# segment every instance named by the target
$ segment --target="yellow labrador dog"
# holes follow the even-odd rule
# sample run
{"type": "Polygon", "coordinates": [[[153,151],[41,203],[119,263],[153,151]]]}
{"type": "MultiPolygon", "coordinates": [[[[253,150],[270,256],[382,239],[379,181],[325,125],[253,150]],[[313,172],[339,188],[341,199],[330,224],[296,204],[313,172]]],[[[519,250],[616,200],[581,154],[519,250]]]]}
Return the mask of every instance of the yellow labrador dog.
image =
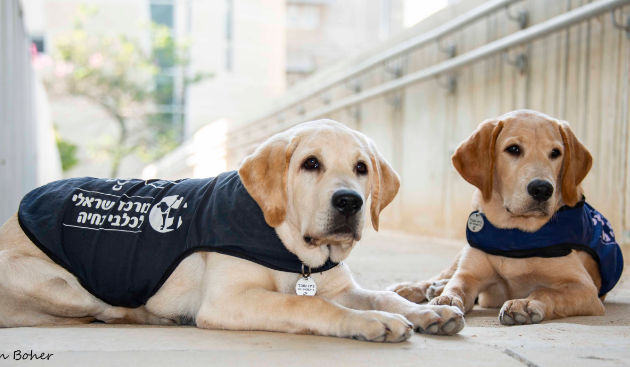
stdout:
{"type": "MultiPolygon", "coordinates": [[[[233,196],[225,207],[218,201],[197,209],[192,218],[185,215],[196,205],[182,194],[171,194],[188,186],[197,191],[195,180],[159,181],[79,179],[84,186],[73,191],[66,207],[73,214],[63,217],[63,241],[90,238],[76,248],[64,243],[63,252],[54,252],[56,232],[45,238],[36,234],[40,227],[26,230],[45,205],[36,195],[52,200],[47,194],[58,186],[47,186],[27,195],[20,206],[20,212],[0,228],[0,327],[79,324],[98,320],[108,323],[193,324],[201,328],[240,330],[262,330],[335,336],[382,342],[405,341],[415,330],[431,334],[455,334],[464,327],[463,314],[453,306],[419,306],[391,292],[364,290],[357,285],[344,261],[361,236],[367,199],[371,197],[369,210],[373,227],[378,230],[379,213],[394,199],[399,187],[399,177],[364,135],[334,121],[322,120],[302,124],[270,138],[245,159],[238,171],[219,175],[213,185],[213,193],[202,190],[202,196],[218,199],[219,191],[233,196]],[[175,257],[175,263],[164,263],[157,254],[160,236],[177,236],[197,216],[203,218],[202,224],[185,232],[188,241],[196,236],[213,245],[193,244],[175,257]],[[130,233],[157,240],[147,245],[155,254],[147,254],[136,248],[128,255],[102,266],[94,257],[86,264],[79,262],[85,247],[105,258],[107,251],[128,251],[118,243],[130,233]],[[171,265],[153,291],[140,276],[131,276],[127,284],[118,284],[140,267],[151,274],[165,265],[171,265]],[[125,194],[105,193],[87,187],[106,184],[115,193],[131,188],[125,194]],[[228,231],[210,229],[214,220],[232,224],[228,231]],[[152,196],[139,189],[151,193],[170,190],[158,203],[151,204],[152,196]],[[120,240],[101,245],[92,245],[109,236],[120,236],[120,240]],[[218,216],[206,219],[205,214],[218,209],[218,216]],[[242,240],[252,246],[249,250],[238,244],[242,240]],[[118,268],[133,257],[132,266],[118,268]],[[104,206],[110,211],[101,215],[104,206]]],[[[49,218],[62,210],[61,205],[46,213],[49,218]]],[[[180,246],[172,241],[168,248],[180,246]]],[[[63,180],[62,184],[70,184],[75,181],[63,180]]]]}
{"type": "Polygon", "coordinates": [[[461,251],[452,265],[437,276],[427,281],[400,283],[389,288],[408,299],[418,303],[428,299],[432,305],[453,305],[465,312],[470,310],[477,299],[482,307],[502,307],[499,316],[500,323],[507,325],[537,323],[543,320],[578,315],[600,315],[604,314],[603,297],[619,279],[623,266],[623,259],[609,224],[603,216],[583,201],[581,182],[591,168],[592,158],[586,148],[579,142],[566,123],[535,111],[519,110],[482,122],[476,131],[458,147],[452,159],[454,166],[465,180],[477,187],[473,200],[474,212],[470,215],[467,225],[467,239],[470,245],[461,251]]]}

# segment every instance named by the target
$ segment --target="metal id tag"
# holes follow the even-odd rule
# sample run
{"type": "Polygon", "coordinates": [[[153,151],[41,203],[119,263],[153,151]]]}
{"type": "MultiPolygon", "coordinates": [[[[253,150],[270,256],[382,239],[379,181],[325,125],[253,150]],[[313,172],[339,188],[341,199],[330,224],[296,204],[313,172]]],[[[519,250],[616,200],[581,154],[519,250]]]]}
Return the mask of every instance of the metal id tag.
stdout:
{"type": "Polygon", "coordinates": [[[310,267],[308,267],[308,272],[305,272],[305,267],[302,263],[301,275],[296,283],[295,290],[297,295],[304,296],[304,295],[309,296],[314,296],[317,291],[317,286],[315,281],[310,277],[311,271],[310,267]]]}
{"type": "Polygon", "coordinates": [[[468,228],[471,232],[477,232],[481,231],[484,225],[484,220],[481,214],[479,213],[472,213],[469,217],[467,224],[468,228]]]}
{"type": "Polygon", "coordinates": [[[304,296],[314,296],[317,291],[317,286],[315,281],[309,276],[300,276],[296,284],[295,289],[297,295],[304,296]]]}

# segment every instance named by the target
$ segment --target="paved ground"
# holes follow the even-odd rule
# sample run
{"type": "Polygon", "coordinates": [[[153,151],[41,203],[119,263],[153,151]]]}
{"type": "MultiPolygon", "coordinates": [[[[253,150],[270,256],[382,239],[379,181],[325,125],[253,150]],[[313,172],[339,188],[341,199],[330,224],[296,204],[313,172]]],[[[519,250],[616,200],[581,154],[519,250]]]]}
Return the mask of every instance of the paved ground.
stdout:
{"type": "MultiPolygon", "coordinates": [[[[628,272],[621,283],[611,293],[606,303],[607,315],[602,317],[577,317],[527,326],[503,327],[497,321],[497,310],[475,309],[467,317],[467,326],[459,335],[452,337],[413,336],[410,341],[398,344],[376,344],[335,338],[263,332],[237,332],[201,330],[190,327],[152,327],[93,325],[81,327],[61,327],[0,329],[0,354],[6,354],[9,359],[0,358],[0,365],[19,365],[66,366],[70,365],[105,366],[190,366],[194,365],[297,366],[419,366],[445,365],[470,366],[613,366],[630,365],[630,276],[628,272]],[[17,349],[22,352],[53,353],[49,360],[36,362],[14,361],[13,354],[17,349]]],[[[425,278],[445,267],[462,245],[458,243],[440,242],[392,233],[369,234],[348,260],[360,283],[369,288],[382,288],[396,281],[425,278]]]]}

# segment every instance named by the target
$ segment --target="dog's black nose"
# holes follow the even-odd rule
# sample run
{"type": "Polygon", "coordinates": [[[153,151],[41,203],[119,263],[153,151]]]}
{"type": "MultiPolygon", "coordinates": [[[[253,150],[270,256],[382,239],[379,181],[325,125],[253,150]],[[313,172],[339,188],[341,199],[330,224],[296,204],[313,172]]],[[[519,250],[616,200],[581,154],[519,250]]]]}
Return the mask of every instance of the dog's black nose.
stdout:
{"type": "Polygon", "coordinates": [[[549,199],[553,193],[554,188],[549,182],[545,180],[535,179],[530,182],[527,187],[528,192],[536,201],[543,202],[549,199]]]}
{"type": "Polygon", "coordinates": [[[362,205],[363,201],[360,195],[354,191],[345,189],[343,189],[335,192],[332,197],[332,203],[333,207],[337,209],[341,214],[345,216],[349,216],[353,215],[358,212],[362,205]]]}

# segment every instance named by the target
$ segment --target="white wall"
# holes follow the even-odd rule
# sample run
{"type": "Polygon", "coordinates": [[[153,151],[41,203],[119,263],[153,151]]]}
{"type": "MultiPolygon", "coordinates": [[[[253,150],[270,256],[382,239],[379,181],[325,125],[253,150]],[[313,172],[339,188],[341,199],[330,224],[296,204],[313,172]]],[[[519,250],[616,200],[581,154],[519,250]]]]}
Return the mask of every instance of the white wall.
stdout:
{"type": "Polygon", "coordinates": [[[47,100],[33,73],[30,57],[30,43],[25,31],[22,10],[18,0],[0,0],[0,224],[16,212],[22,196],[31,189],[43,183],[59,178],[61,174],[59,158],[54,142],[46,110],[47,100]]]}

